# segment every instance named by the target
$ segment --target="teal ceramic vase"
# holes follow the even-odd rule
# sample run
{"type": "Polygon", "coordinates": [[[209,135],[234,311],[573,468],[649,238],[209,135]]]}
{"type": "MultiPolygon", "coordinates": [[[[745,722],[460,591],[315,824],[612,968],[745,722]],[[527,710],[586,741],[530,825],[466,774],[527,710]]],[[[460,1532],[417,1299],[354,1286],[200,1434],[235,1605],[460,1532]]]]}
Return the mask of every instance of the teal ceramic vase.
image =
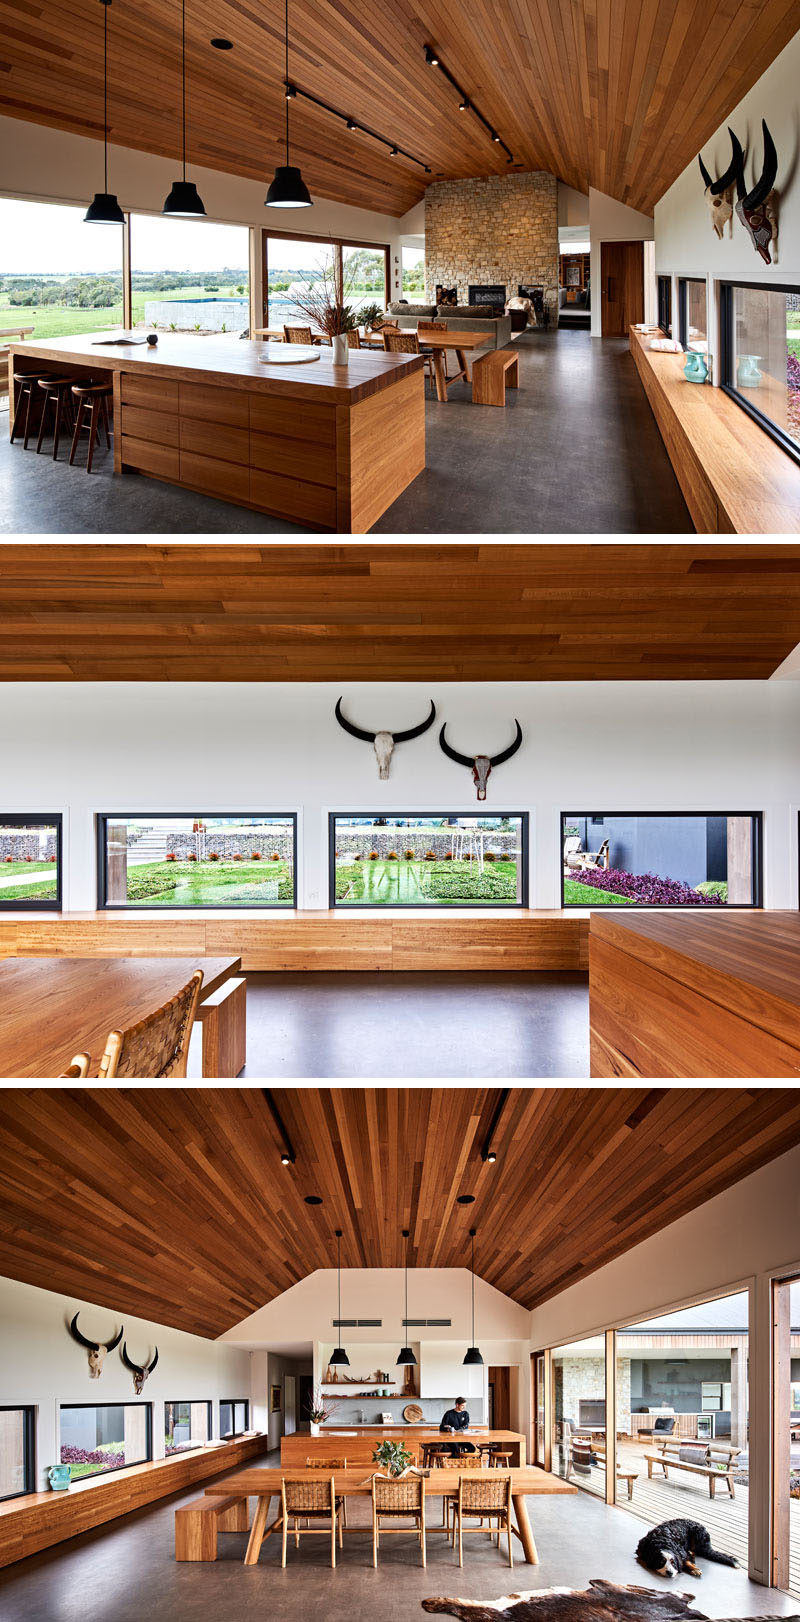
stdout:
{"type": "Polygon", "coordinates": [[[737,369],[737,383],[739,387],[758,387],[763,379],[757,364],[760,356],[742,354],[738,356],[737,369]]]}
{"type": "Polygon", "coordinates": [[[708,368],[705,356],[697,351],[690,351],[687,355],[684,374],[687,380],[697,383],[704,383],[708,376],[708,368]]]}
{"type": "Polygon", "coordinates": [[[69,1464],[58,1463],[50,1467],[48,1471],[48,1478],[51,1488],[56,1491],[65,1490],[69,1488],[71,1480],[71,1473],[69,1464]]]}

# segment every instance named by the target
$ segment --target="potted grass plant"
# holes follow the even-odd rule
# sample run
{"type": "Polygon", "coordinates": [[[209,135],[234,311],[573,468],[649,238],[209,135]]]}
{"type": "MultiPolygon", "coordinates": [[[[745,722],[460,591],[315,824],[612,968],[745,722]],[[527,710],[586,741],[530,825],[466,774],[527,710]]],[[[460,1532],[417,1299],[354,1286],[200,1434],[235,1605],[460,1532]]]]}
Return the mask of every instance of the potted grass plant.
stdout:
{"type": "Polygon", "coordinates": [[[390,1475],[394,1477],[400,1477],[413,1463],[413,1455],[402,1442],[385,1439],[375,1447],[372,1457],[374,1462],[390,1475]]]}

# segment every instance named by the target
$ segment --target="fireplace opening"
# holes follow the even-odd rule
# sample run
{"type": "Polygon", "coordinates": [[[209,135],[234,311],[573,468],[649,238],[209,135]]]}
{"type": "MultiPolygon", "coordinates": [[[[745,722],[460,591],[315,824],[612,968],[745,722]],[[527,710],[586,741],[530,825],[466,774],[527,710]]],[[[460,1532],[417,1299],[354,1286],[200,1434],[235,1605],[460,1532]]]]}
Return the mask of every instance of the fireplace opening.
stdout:
{"type": "Polygon", "coordinates": [[[468,302],[470,306],[475,305],[505,306],[507,293],[506,284],[478,284],[469,286],[468,302]]]}
{"type": "Polygon", "coordinates": [[[581,1427],[605,1426],[606,1418],[606,1403],[604,1399],[579,1399],[579,1423],[581,1427]]]}

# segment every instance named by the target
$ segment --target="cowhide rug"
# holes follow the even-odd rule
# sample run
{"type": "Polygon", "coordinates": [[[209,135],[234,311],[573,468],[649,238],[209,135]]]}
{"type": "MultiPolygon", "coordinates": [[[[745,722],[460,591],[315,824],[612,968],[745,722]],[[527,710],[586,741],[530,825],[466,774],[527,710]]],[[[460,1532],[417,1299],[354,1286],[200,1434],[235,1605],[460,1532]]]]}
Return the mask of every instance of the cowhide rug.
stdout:
{"type": "Polygon", "coordinates": [[[458,1598],[438,1597],[422,1600],[422,1608],[428,1612],[449,1614],[464,1622],[682,1622],[704,1617],[705,1613],[692,1608],[693,1595],[655,1591],[640,1587],[620,1587],[596,1578],[585,1591],[559,1587],[506,1595],[494,1601],[478,1602],[458,1598]]]}
{"type": "MultiPolygon", "coordinates": [[[[422,1608],[429,1612],[450,1614],[463,1622],[682,1622],[705,1617],[705,1613],[692,1608],[693,1594],[664,1593],[637,1586],[621,1587],[595,1578],[584,1591],[561,1587],[510,1594],[493,1601],[477,1602],[459,1598],[435,1597],[422,1601],[422,1608]]],[[[777,1622],[776,1617],[761,1617],[745,1619],[726,1618],[723,1622],[777,1622]]],[[[794,1614],[781,1622],[800,1622],[800,1615],[794,1614]]]]}

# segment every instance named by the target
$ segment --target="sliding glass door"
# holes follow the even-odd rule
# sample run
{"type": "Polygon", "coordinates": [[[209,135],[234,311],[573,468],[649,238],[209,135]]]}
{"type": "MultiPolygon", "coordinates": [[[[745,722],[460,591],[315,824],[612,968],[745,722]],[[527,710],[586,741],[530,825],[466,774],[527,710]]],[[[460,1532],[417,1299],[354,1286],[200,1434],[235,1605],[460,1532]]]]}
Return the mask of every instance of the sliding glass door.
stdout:
{"type": "Polygon", "coordinates": [[[172,219],[146,215],[130,216],[132,304],[133,325],[169,332],[239,334],[250,326],[249,277],[249,227],[193,220],[172,219]]]}
{"type": "Polygon", "coordinates": [[[34,340],[76,335],[119,326],[123,320],[122,266],[123,252],[123,226],[90,227],[83,222],[86,209],[0,198],[0,329],[15,330],[31,327],[34,340]]]}
{"type": "Polygon", "coordinates": [[[773,1282],[773,1377],[774,1381],[773,1484],[773,1582],[777,1587],[788,1590],[796,1599],[800,1599],[800,1277],[773,1282]]]}
{"type": "Polygon", "coordinates": [[[325,236],[301,236],[283,232],[265,232],[263,236],[263,283],[264,291],[263,326],[308,325],[308,317],[297,303],[297,298],[323,279],[332,282],[334,270],[342,275],[344,289],[344,301],[358,311],[375,304],[384,310],[388,299],[389,277],[389,247],[384,244],[347,242],[342,239],[325,236]]]}

